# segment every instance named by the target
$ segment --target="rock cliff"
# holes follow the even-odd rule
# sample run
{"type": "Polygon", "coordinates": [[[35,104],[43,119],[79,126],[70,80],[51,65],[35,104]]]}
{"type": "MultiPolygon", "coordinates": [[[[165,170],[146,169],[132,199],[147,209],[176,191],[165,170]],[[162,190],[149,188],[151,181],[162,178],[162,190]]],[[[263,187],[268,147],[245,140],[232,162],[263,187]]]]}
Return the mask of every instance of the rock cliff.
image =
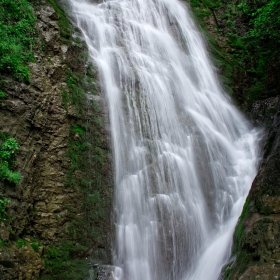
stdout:
{"type": "Polygon", "coordinates": [[[6,94],[6,98],[0,101],[0,130],[16,139],[20,147],[15,159],[22,179],[18,186],[6,181],[0,183],[0,192],[11,201],[6,206],[8,220],[0,222],[0,280],[17,279],[78,279],[86,276],[90,268],[87,258],[91,256],[95,262],[102,262],[110,263],[111,223],[110,219],[112,190],[110,165],[109,136],[106,130],[106,119],[102,102],[102,97],[98,96],[98,84],[92,63],[88,61],[86,48],[79,38],[79,34],[73,30],[64,13],[55,2],[38,1],[33,4],[36,17],[37,43],[33,46],[34,62],[29,63],[30,83],[18,82],[8,75],[2,76],[4,83],[1,89],[6,94]],[[71,36],[62,34],[61,19],[68,24],[67,28],[71,28],[71,36]]]}

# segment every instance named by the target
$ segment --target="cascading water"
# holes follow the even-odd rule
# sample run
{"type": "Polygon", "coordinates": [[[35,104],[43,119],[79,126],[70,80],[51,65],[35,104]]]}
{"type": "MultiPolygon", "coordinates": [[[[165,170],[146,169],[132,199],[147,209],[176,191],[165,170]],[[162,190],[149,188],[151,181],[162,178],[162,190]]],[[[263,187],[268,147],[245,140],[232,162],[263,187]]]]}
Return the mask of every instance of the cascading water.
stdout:
{"type": "Polygon", "coordinates": [[[82,31],[88,46],[90,55],[99,69],[102,90],[106,94],[110,116],[115,172],[115,209],[116,241],[114,247],[114,264],[117,268],[113,274],[113,279],[133,280],[216,280],[229,256],[234,228],[256,171],[256,132],[250,130],[248,124],[224,94],[216,78],[201,38],[185,6],[177,0],[112,0],[97,4],[83,0],[70,0],[72,13],[76,18],[77,25],[82,31]]]}

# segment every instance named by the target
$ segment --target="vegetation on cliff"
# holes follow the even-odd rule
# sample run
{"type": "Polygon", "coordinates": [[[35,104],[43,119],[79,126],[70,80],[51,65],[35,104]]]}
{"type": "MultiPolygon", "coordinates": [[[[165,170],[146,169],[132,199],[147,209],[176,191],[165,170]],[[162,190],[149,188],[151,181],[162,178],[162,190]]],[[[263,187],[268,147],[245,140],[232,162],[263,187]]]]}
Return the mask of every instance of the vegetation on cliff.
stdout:
{"type": "Polygon", "coordinates": [[[10,137],[5,134],[1,132],[0,133],[0,180],[6,180],[12,183],[17,184],[19,183],[20,179],[20,174],[11,170],[11,165],[16,165],[13,163],[15,163],[14,159],[15,153],[19,148],[17,141],[12,137],[10,137]]]}
{"type": "MultiPolygon", "coordinates": [[[[26,63],[33,60],[32,44],[35,42],[35,24],[36,18],[31,4],[26,0],[0,0],[0,34],[1,40],[0,45],[0,86],[4,82],[1,75],[7,75],[11,74],[14,78],[20,81],[29,81],[29,70],[26,63]]],[[[14,159],[15,151],[19,149],[17,141],[12,137],[0,132],[0,180],[6,180],[17,185],[20,180],[20,174],[16,172],[12,171],[15,160],[14,159]]],[[[2,103],[6,96],[5,92],[0,91],[0,99],[2,103]]],[[[7,199],[2,201],[7,202],[7,199]]]]}
{"type": "Polygon", "coordinates": [[[233,0],[227,1],[222,0],[218,1],[206,0],[189,0],[194,12],[201,25],[207,29],[206,23],[210,15],[214,17],[216,25],[217,36],[206,35],[210,40],[212,52],[218,60],[217,64],[221,70],[225,84],[231,93],[233,93],[241,106],[249,111],[253,102],[271,97],[276,96],[279,89],[279,79],[280,55],[280,35],[279,31],[280,25],[280,3],[276,0],[265,1],[261,0],[253,1],[247,0],[237,1],[233,0]],[[226,44],[221,48],[214,37],[228,38],[226,44]]]}
{"type": "MultiPolygon", "coordinates": [[[[15,159],[15,153],[19,148],[17,141],[12,137],[8,136],[0,131],[0,181],[7,181],[14,184],[18,184],[20,181],[21,177],[19,173],[14,171],[13,170],[16,164],[15,159]]],[[[0,192],[0,222],[2,222],[9,218],[6,209],[7,206],[11,201],[7,198],[0,192]]],[[[1,238],[0,241],[2,241],[1,238]]]]}
{"type": "Polygon", "coordinates": [[[71,37],[73,33],[73,28],[65,12],[59,4],[59,1],[55,0],[47,0],[53,7],[55,10],[58,16],[58,21],[60,36],[60,40],[64,43],[70,44],[71,42],[71,37]]]}
{"type": "Polygon", "coordinates": [[[28,0],[0,0],[0,36],[1,40],[0,45],[0,74],[12,74],[18,81],[29,81],[29,71],[26,63],[33,60],[32,44],[34,44],[35,32],[35,24],[36,18],[32,6],[28,0]]]}
{"type": "Polygon", "coordinates": [[[234,59],[239,60],[240,68],[245,67],[245,71],[244,76],[248,75],[250,77],[248,90],[247,88],[243,94],[248,95],[247,100],[249,104],[257,100],[272,97],[278,95],[279,85],[279,74],[277,73],[280,66],[280,35],[279,31],[280,25],[280,2],[272,0],[263,5],[264,1],[254,2],[244,1],[244,4],[238,5],[238,7],[242,12],[242,16],[248,23],[249,28],[245,36],[232,35],[231,44],[232,47],[239,48],[239,52],[234,54],[234,59]]]}

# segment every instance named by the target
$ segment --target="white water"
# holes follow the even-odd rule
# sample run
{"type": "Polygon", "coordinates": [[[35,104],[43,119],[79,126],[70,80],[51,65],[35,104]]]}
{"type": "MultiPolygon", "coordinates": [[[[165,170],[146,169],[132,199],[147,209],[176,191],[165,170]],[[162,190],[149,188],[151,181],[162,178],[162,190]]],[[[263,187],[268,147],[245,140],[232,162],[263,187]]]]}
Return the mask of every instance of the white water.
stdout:
{"type": "Polygon", "coordinates": [[[114,245],[114,263],[117,267],[112,278],[126,280],[216,280],[229,257],[233,232],[252,181],[256,172],[256,141],[257,133],[251,130],[247,122],[234,107],[219,85],[205,49],[204,44],[185,6],[177,0],[111,0],[97,5],[81,0],[70,0],[72,11],[88,45],[90,55],[98,67],[102,89],[107,98],[109,108],[115,171],[115,209],[116,241],[114,245]]]}

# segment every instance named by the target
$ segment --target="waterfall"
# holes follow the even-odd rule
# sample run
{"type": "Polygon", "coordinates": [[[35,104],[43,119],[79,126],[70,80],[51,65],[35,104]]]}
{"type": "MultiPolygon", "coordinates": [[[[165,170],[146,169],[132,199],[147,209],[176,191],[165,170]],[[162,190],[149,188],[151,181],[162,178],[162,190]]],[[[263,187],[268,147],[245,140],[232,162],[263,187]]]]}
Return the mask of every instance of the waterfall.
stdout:
{"type": "Polygon", "coordinates": [[[185,5],[178,0],[109,0],[99,4],[84,0],[70,0],[71,12],[87,43],[90,56],[98,68],[102,91],[106,97],[110,120],[114,161],[114,181],[115,187],[114,210],[114,222],[116,226],[116,236],[113,248],[115,271],[111,274],[114,280],[217,280],[222,268],[229,258],[233,232],[252,181],[256,173],[256,150],[258,133],[251,128],[246,120],[238,111],[224,92],[217,79],[213,66],[208,57],[204,43],[185,5]]]}

